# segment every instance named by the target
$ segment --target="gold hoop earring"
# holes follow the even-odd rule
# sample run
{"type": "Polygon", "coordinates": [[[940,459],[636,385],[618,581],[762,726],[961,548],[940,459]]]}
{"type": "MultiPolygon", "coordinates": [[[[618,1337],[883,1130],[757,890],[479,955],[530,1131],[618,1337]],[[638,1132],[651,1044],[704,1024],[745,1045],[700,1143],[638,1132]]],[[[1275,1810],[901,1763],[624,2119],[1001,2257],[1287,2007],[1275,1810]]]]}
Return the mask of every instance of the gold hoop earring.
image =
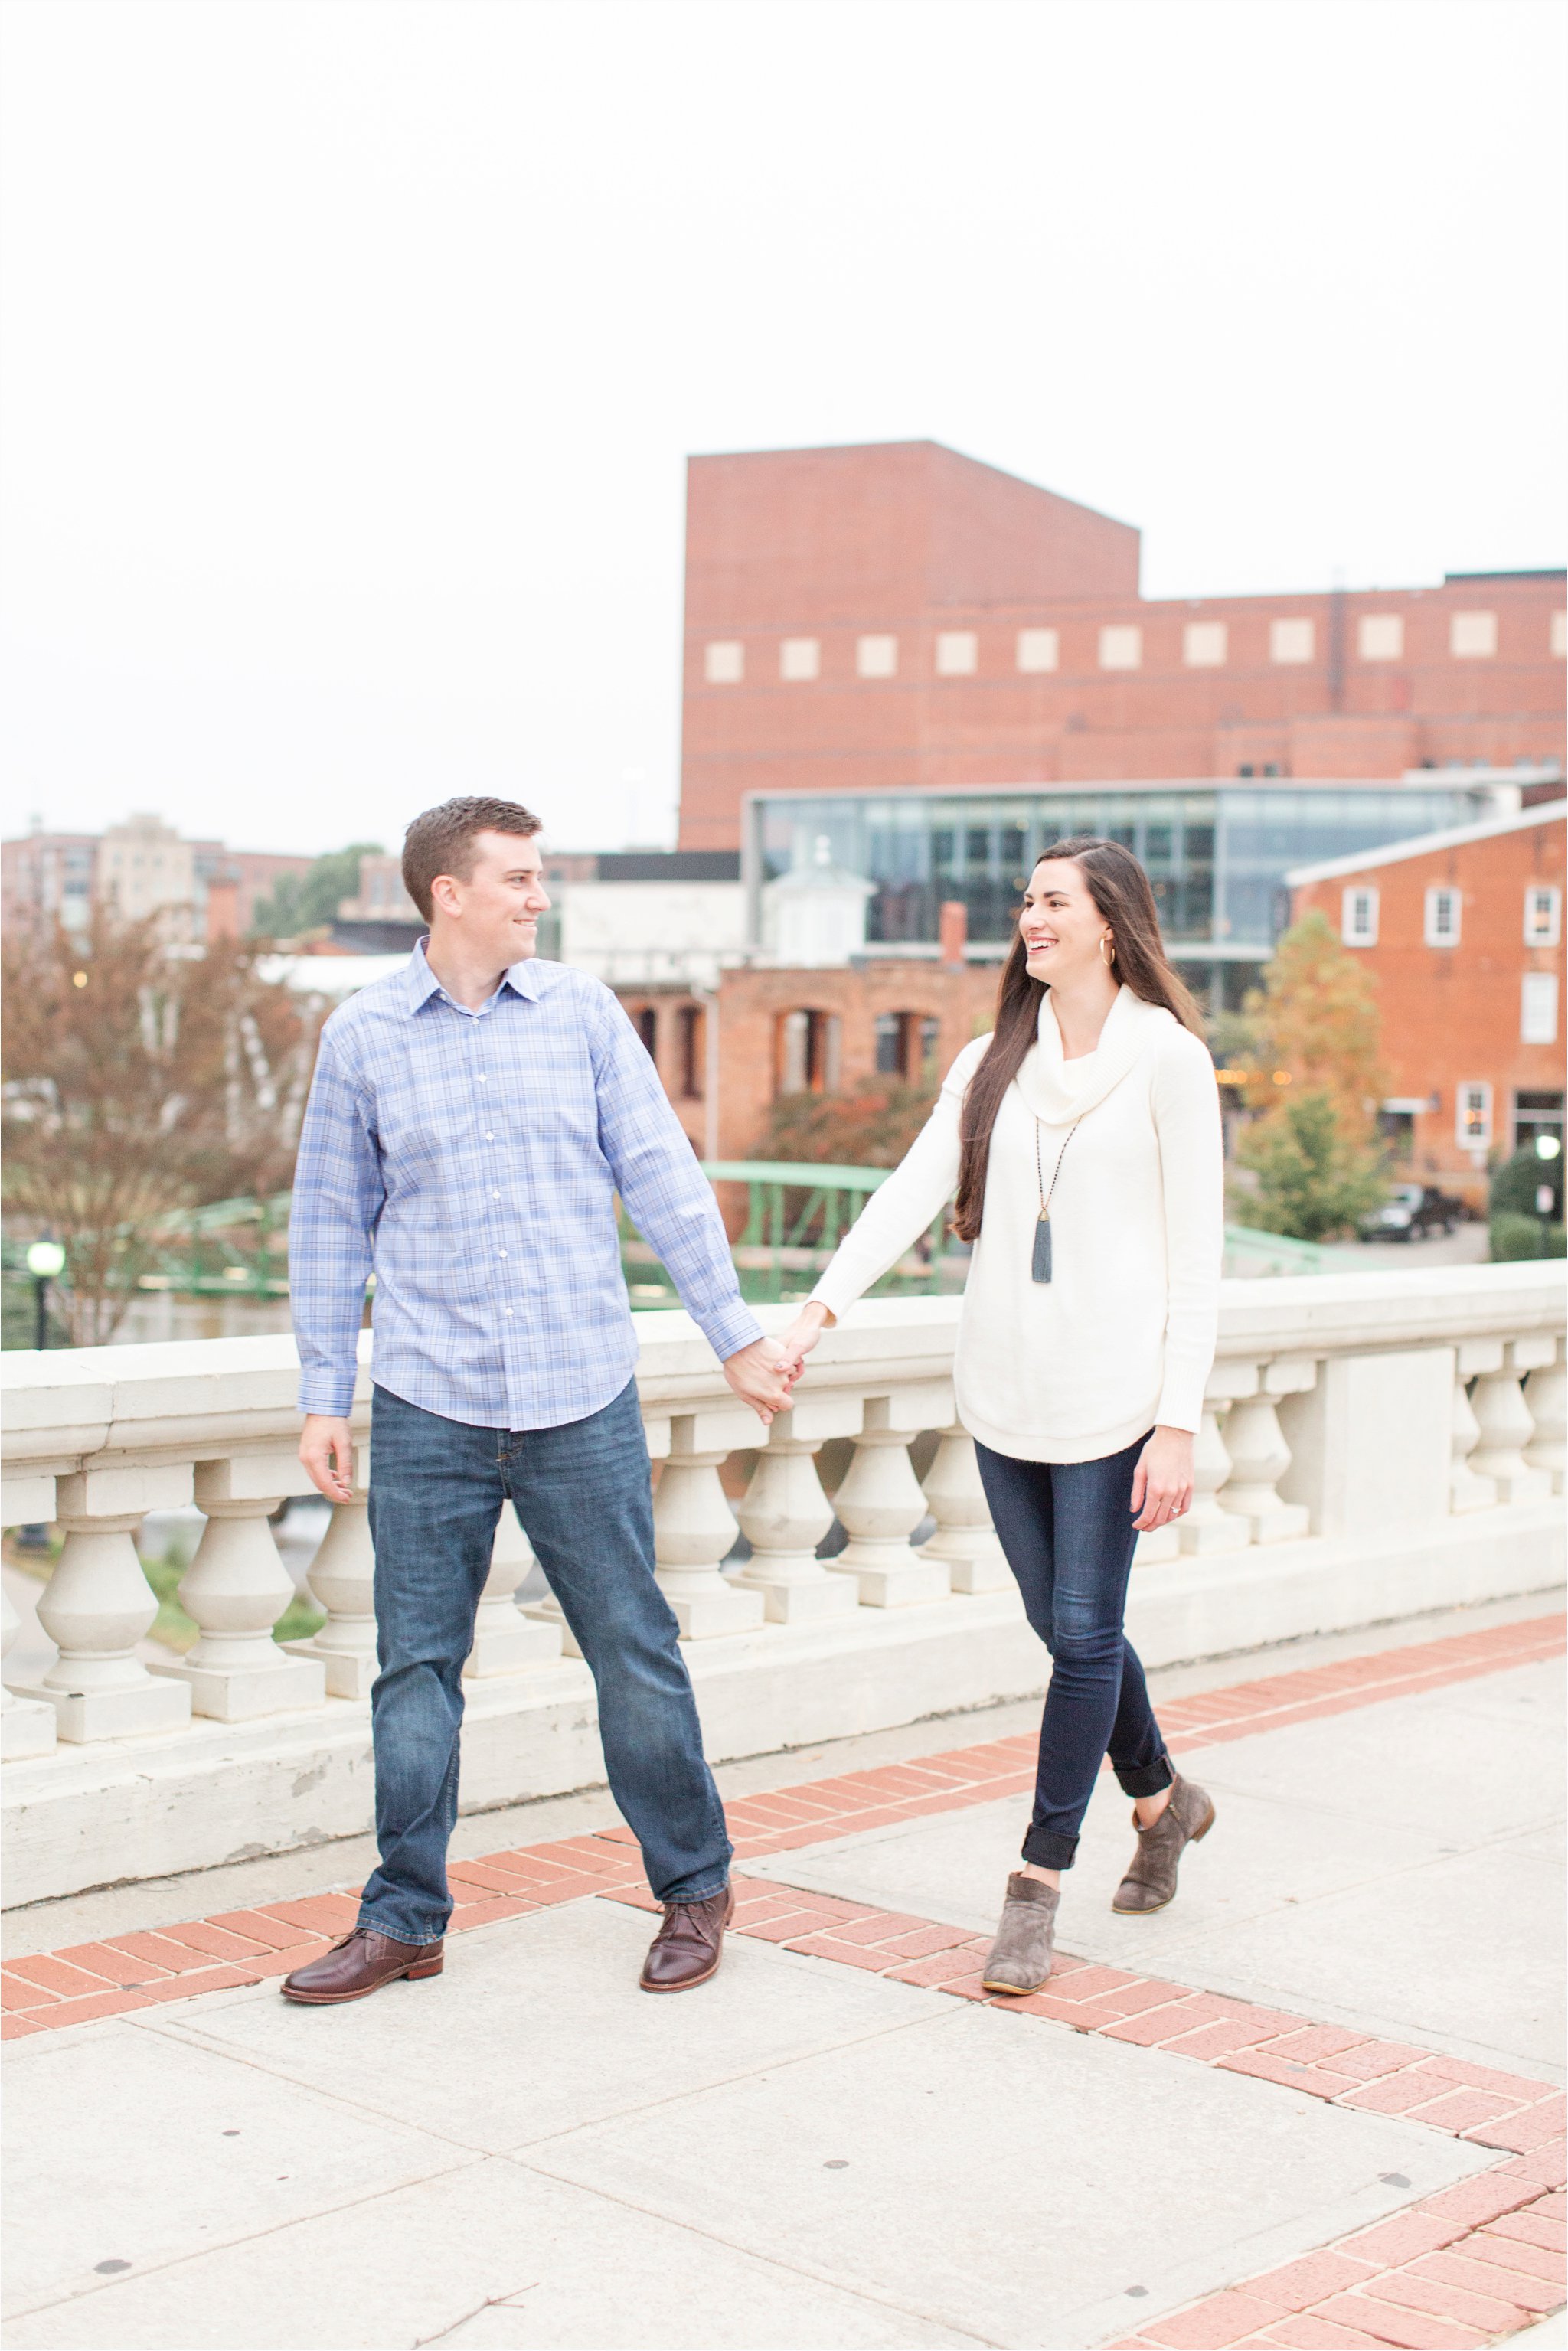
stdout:
{"type": "Polygon", "coordinates": [[[1108,968],[1112,967],[1115,961],[1115,948],[1113,939],[1108,935],[1103,935],[1099,944],[1101,961],[1108,968]],[[1110,951],[1106,952],[1108,946],[1110,951]]]}

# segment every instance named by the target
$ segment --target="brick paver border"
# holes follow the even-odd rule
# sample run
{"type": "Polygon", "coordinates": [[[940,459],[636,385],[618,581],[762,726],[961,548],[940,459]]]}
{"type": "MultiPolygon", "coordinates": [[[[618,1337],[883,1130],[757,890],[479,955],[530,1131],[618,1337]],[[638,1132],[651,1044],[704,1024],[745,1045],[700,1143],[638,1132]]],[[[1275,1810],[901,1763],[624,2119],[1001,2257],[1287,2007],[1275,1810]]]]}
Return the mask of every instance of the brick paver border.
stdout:
{"type": "MultiPolygon", "coordinates": [[[[1123,2339],[1114,2351],[1227,2351],[1227,2346],[1298,2346],[1298,2351],[1447,2351],[1496,2341],[1560,2306],[1564,2299],[1564,2097],[1552,2085],[1176,1983],[1059,1954],[1048,1990],[1020,1998],[987,1995],[977,1971],[988,1940],[933,1921],[737,1874],[736,1931],[798,1952],[1268,2081],[1344,2106],[1393,2114],[1507,2155],[1492,2168],[1300,2260],[1166,2314],[1123,2339]]],[[[358,1899],[348,1891],[272,1904],[19,1959],[0,1969],[0,2036],[16,2038],[286,1973],[352,1928],[358,1899]]],[[[1503,1670],[1563,1651],[1565,1620],[1558,1614],[1458,1635],[1166,1702],[1159,1709],[1175,1753],[1503,1670]]],[[[1031,1790],[1034,1738],[1014,1737],[737,1801],[727,1808],[737,1859],[750,1858],[1031,1790]]],[[[623,1827],[453,1863],[454,1933],[588,1895],[655,1910],[623,1827]]]]}

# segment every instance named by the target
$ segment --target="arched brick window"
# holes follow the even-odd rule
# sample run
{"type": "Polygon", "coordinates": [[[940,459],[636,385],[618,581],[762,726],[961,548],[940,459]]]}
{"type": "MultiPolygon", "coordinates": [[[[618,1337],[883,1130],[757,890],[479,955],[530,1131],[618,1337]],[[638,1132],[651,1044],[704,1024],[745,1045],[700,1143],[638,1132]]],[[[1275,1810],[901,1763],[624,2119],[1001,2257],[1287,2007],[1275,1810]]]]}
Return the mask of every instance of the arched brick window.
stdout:
{"type": "Polygon", "coordinates": [[[779,1093],[838,1092],[841,1081],[840,1017],[816,1008],[800,1008],[779,1015],[776,1031],[775,1092],[779,1093]]]}

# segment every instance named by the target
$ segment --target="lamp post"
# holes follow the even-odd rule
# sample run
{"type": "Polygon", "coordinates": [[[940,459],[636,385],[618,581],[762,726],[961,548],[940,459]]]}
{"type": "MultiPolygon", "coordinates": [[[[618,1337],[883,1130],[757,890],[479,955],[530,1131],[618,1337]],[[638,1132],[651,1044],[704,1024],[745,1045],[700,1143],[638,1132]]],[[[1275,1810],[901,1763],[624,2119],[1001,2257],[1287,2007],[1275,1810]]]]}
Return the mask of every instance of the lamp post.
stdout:
{"type": "MultiPolygon", "coordinates": [[[[59,1243],[47,1238],[33,1242],[26,1250],[26,1262],[35,1284],[36,1323],[35,1343],[39,1352],[47,1348],[48,1336],[47,1299],[49,1282],[64,1270],[66,1252],[59,1243]]],[[[48,1551],[48,1528],[40,1522],[20,1526],[16,1538],[17,1550],[42,1552],[48,1551]]]]}
{"type": "Polygon", "coordinates": [[[46,1238],[33,1242],[27,1249],[26,1262],[35,1284],[36,1324],[35,1346],[40,1352],[48,1345],[47,1301],[49,1281],[63,1271],[67,1254],[60,1243],[46,1238]]]}
{"type": "MultiPolygon", "coordinates": [[[[1558,1202],[1559,1194],[1556,1180],[1543,1180],[1537,1185],[1535,1192],[1535,1210],[1541,1220],[1541,1255],[1543,1259],[1548,1254],[1549,1231],[1558,1202]]],[[[1562,1144],[1559,1137],[1548,1134],[1537,1134],[1534,1145],[1535,1154],[1545,1174],[1550,1175],[1561,1155],[1562,1144]]]]}

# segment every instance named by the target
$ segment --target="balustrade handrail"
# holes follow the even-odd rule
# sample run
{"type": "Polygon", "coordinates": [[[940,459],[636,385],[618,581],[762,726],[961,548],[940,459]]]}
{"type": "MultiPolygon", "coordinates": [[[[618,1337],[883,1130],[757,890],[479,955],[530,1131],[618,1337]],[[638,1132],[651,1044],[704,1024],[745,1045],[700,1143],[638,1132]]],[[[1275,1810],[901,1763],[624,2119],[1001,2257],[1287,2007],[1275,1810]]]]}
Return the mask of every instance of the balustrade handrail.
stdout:
{"type": "MultiPolygon", "coordinates": [[[[0,1458],[12,1468],[79,1467],[89,1456],[214,1458],[233,1443],[276,1443],[297,1430],[298,1356],[290,1333],[52,1351],[7,1351],[0,1359],[0,1458]]],[[[1322,1355],[1351,1348],[1366,1353],[1563,1328],[1564,1284],[1556,1265],[1528,1260],[1505,1265],[1226,1280],[1220,1287],[1218,1355],[1322,1355]]],[[[951,1295],[864,1301],[822,1338],[810,1360],[800,1392],[937,1378],[949,1372],[961,1299],[951,1295]]],[[[733,1404],[712,1351],[682,1310],[637,1315],[639,1387],[645,1411],[659,1415],[708,1402],[733,1404]]],[[[371,1333],[361,1332],[354,1418],[368,1418],[371,1333]]],[[[758,1308],[765,1329],[780,1330],[794,1317],[792,1307],[758,1308]]]]}

